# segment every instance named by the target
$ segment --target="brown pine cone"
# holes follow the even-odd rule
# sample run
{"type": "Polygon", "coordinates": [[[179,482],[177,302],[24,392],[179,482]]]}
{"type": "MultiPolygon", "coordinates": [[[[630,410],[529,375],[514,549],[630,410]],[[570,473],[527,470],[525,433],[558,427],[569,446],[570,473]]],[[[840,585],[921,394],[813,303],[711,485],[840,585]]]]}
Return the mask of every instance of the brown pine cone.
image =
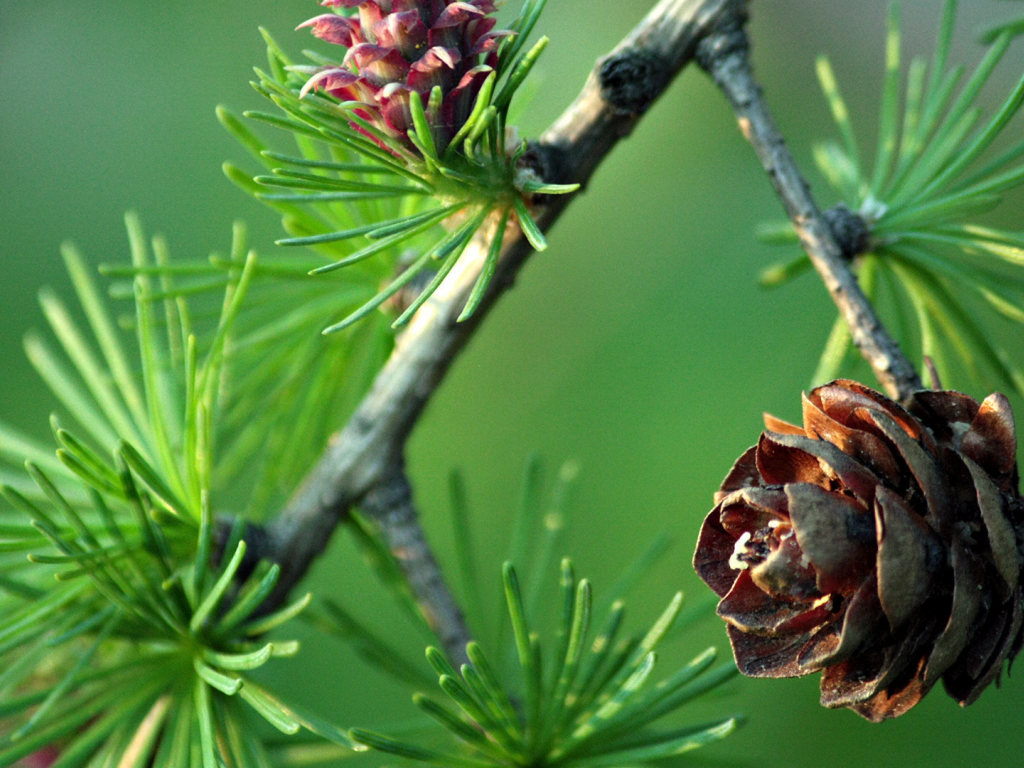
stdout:
{"type": "Polygon", "coordinates": [[[737,461],[716,497],[717,505],[703,524],[693,564],[700,576],[722,599],[717,611],[726,621],[738,668],[751,677],[795,677],[821,671],[822,705],[849,708],[876,722],[905,713],[941,678],[948,693],[966,707],[1001,674],[1004,661],[1013,659],[1023,644],[1024,595],[1021,574],[1024,557],[1024,510],[1019,491],[1014,420],[1008,400],[998,393],[981,403],[952,390],[916,393],[909,410],[857,382],[841,380],[816,389],[803,398],[803,429],[766,415],[767,433],[737,461]]]}

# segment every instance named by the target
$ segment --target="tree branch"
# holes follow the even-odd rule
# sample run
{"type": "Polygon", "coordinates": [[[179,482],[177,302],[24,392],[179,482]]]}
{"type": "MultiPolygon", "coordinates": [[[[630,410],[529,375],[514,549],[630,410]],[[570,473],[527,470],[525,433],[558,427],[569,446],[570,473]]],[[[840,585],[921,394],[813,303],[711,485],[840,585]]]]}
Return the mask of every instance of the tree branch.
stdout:
{"type": "Polygon", "coordinates": [[[425,618],[457,668],[470,661],[465,650],[471,637],[460,607],[449,590],[420,525],[412,497],[413,491],[406,474],[400,471],[390,478],[376,485],[360,503],[361,511],[378,522],[388,547],[405,573],[425,618]]]}
{"type": "MultiPolygon", "coordinates": [[[[417,314],[347,426],[330,440],[330,445],[283,512],[267,526],[268,556],[282,566],[281,578],[270,605],[279,604],[326,547],[330,535],[352,505],[370,502],[364,506],[383,532],[419,599],[423,613],[434,622],[451,658],[463,658],[465,641],[469,634],[436,564],[419,529],[410,493],[394,494],[395,507],[388,500],[388,494],[371,492],[388,485],[409,489],[402,464],[405,442],[449,368],[531,255],[530,245],[519,235],[507,239],[494,281],[473,318],[461,324],[456,321],[476,281],[487,249],[484,238],[471,245],[442,286],[417,314]],[[419,556],[409,558],[402,548],[410,535],[418,539],[419,556]],[[393,529],[397,519],[401,519],[401,531],[393,529]]],[[[621,139],[629,135],[644,112],[693,57],[700,39],[723,20],[740,12],[742,0],[662,0],[609,56],[599,61],[579,96],[534,146],[533,156],[547,182],[586,184],[602,160],[621,139]]],[[[537,221],[546,232],[570,203],[569,195],[537,200],[537,221]]]]}
{"type": "Polygon", "coordinates": [[[749,42],[744,28],[745,14],[725,19],[717,30],[702,41],[698,54],[698,62],[712,76],[733,106],[742,132],[752,145],[775,188],[806,251],[850,329],[854,343],[871,366],[877,378],[891,397],[902,401],[924,386],[914,367],[885,327],[860,287],[844,253],[827,218],[818,208],[776,124],[753,73],[749,55],[749,42]]]}

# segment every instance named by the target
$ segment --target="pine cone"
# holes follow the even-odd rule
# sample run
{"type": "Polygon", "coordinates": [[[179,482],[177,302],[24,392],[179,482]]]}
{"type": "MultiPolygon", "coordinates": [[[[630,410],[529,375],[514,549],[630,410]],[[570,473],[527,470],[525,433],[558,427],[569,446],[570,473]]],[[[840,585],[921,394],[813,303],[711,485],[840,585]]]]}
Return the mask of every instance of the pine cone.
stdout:
{"type": "Polygon", "coordinates": [[[513,33],[494,30],[495,0],[324,0],[320,4],[344,11],[357,8],[357,16],[326,13],[302,23],[299,28],[310,27],[317,38],[349,48],[341,67],[315,68],[302,91],[302,96],[314,89],[323,90],[343,101],[362,103],[356,114],[405,144],[411,151],[417,151],[407,136],[413,124],[409,101],[413,90],[421,96],[437,152],[443,153],[470,115],[479,92],[495,67],[494,54],[501,37],[513,33]],[[440,88],[441,103],[428,104],[433,88],[440,88]]]}
{"type": "Polygon", "coordinates": [[[981,403],[952,390],[916,393],[908,410],[857,382],[840,380],[816,389],[803,398],[803,429],[765,415],[768,431],[736,463],[716,496],[716,505],[703,524],[693,564],[700,576],[722,599],[717,611],[726,621],[738,668],[751,677],[794,677],[821,671],[822,705],[850,708],[875,723],[901,714],[915,705],[941,678],[949,694],[966,707],[1001,674],[1004,661],[1012,661],[1022,646],[1024,508],[1019,491],[1014,420],[1008,399],[996,393],[981,403]]]}

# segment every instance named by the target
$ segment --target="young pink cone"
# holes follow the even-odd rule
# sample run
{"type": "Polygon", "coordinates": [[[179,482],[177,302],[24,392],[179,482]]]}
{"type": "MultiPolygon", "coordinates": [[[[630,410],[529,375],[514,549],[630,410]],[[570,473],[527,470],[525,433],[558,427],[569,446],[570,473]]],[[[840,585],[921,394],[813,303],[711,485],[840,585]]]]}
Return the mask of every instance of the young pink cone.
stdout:
{"type": "Polygon", "coordinates": [[[321,14],[299,25],[324,41],[349,48],[341,67],[325,67],[314,71],[302,90],[303,96],[316,89],[346,102],[361,103],[355,113],[414,152],[418,152],[408,135],[413,126],[410,99],[413,92],[418,93],[426,110],[427,120],[437,152],[443,153],[470,116],[480,90],[496,65],[496,49],[501,38],[514,33],[494,30],[496,5],[492,0],[323,0],[322,5],[344,12],[354,9],[355,15],[321,14]],[[431,92],[436,86],[441,90],[442,102],[433,109],[428,108],[431,92]]]}

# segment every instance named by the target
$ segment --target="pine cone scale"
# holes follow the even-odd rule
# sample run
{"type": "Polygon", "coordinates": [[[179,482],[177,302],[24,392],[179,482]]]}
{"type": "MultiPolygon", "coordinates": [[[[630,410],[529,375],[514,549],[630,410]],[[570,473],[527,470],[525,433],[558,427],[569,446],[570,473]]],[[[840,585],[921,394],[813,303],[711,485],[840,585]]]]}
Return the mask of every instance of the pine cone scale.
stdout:
{"type": "Polygon", "coordinates": [[[981,609],[981,594],[975,585],[984,578],[983,569],[959,542],[954,542],[952,549],[952,563],[954,574],[954,589],[949,621],[946,627],[936,641],[925,671],[925,684],[929,687],[939,680],[955,662],[967,646],[971,638],[971,633],[981,609]]]}
{"type": "Polygon", "coordinates": [[[821,639],[823,647],[814,657],[808,654],[803,663],[811,671],[826,668],[849,659],[868,639],[875,631],[877,627],[887,620],[877,598],[877,578],[873,573],[864,582],[850,600],[845,610],[841,631],[834,625],[829,628],[829,633],[821,639]],[[829,644],[829,637],[838,635],[837,640],[829,644]]]}
{"type": "Polygon", "coordinates": [[[976,462],[992,475],[1004,478],[1008,484],[1015,474],[1017,466],[1016,455],[1017,446],[1015,425],[1011,406],[1005,396],[997,393],[986,399],[981,405],[959,447],[962,453],[976,462]]]}
{"type": "Polygon", "coordinates": [[[803,483],[786,485],[786,493],[789,503],[789,512],[799,547],[809,560],[816,574],[817,588],[821,594],[855,590],[874,568],[875,550],[874,521],[862,506],[848,497],[825,490],[818,485],[803,483]]]}
{"type": "Polygon", "coordinates": [[[1013,416],[1005,396],[993,395],[982,404],[956,392],[923,392],[906,408],[856,382],[836,381],[803,397],[803,427],[766,416],[767,430],[731,469],[703,526],[694,559],[696,571],[722,599],[720,605],[740,671],[752,677],[791,677],[822,671],[822,703],[829,707],[850,707],[873,722],[897,716],[915,705],[939,680],[962,705],[970,704],[1024,645],[1024,590],[1022,584],[1024,509],[1019,493],[1013,416]]]}
{"type": "MultiPolygon", "coordinates": [[[[733,492],[745,488],[753,488],[761,485],[761,476],[756,465],[757,444],[745,451],[734,464],[719,490],[715,493],[714,500],[716,505],[720,504],[726,496],[733,492]]],[[[698,554],[700,550],[698,546],[698,554]]]]}
{"type": "Polygon", "coordinates": [[[934,579],[946,565],[947,551],[921,516],[915,513],[900,496],[887,488],[880,487],[876,496],[875,513],[878,544],[877,557],[877,575],[879,600],[892,630],[897,630],[919,611],[931,592],[934,579]]]}
{"type": "Polygon", "coordinates": [[[915,491],[920,491],[924,498],[924,517],[934,529],[940,531],[950,524],[950,501],[940,469],[932,453],[925,449],[921,443],[910,437],[901,425],[887,415],[877,412],[870,413],[870,418],[883,436],[895,447],[897,454],[905,464],[916,484],[916,490],[912,487],[908,489],[908,497],[912,499],[915,491]]]}
{"type": "Polygon", "coordinates": [[[988,686],[999,678],[1005,661],[1011,658],[1020,648],[1020,634],[1024,618],[1024,596],[1019,589],[1012,602],[999,607],[998,611],[985,625],[980,634],[990,640],[977,652],[960,658],[942,678],[946,691],[964,706],[974,703],[988,686]]]}
{"type": "Polygon", "coordinates": [[[719,507],[717,507],[706,517],[699,536],[694,563],[695,568],[705,582],[720,598],[724,598],[731,590],[736,578],[735,570],[730,567],[729,559],[734,547],[735,539],[725,531],[721,523],[719,507]]]}
{"type": "Polygon", "coordinates": [[[791,483],[807,482],[829,488],[838,483],[866,505],[872,502],[879,479],[871,470],[858,463],[832,443],[803,436],[765,432],[758,446],[757,466],[765,485],[785,485],[791,483]]]}
{"type": "MultiPolygon", "coordinates": [[[[899,483],[900,467],[885,443],[871,432],[847,426],[832,418],[805,394],[803,400],[803,417],[807,432],[811,437],[831,443],[866,466],[878,475],[893,483],[899,483]]],[[[803,428],[795,427],[800,434],[804,434],[803,428]]]]}
{"type": "Polygon", "coordinates": [[[796,657],[796,652],[810,640],[811,632],[802,635],[774,637],[757,635],[743,632],[732,625],[727,625],[727,631],[740,672],[748,677],[767,678],[788,678],[810,674],[810,670],[802,669],[796,657]]]}
{"type": "Polygon", "coordinates": [[[755,584],[749,571],[745,571],[737,579],[733,588],[720,603],[717,614],[741,631],[759,634],[768,634],[792,628],[792,623],[800,619],[807,613],[807,605],[793,604],[774,598],[763,591],[755,584]]]}

